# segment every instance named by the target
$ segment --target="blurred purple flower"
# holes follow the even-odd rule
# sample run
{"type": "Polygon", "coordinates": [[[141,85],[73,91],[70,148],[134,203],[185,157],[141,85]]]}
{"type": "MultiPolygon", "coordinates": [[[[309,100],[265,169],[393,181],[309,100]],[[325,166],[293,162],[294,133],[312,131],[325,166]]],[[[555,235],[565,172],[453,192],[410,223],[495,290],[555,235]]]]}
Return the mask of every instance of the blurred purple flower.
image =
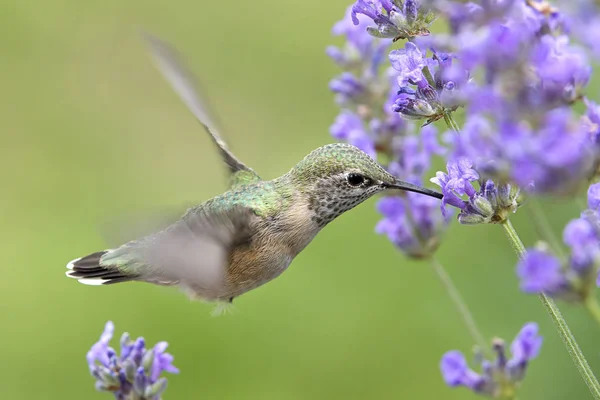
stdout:
{"type": "Polygon", "coordinates": [[[444,380],[449,387],[464,386],[476,392],[478,392],[484,382],[484,378],[469,368],[463,354],[459,351],[454,350],[446,353],[442,358],[440,366],[444,380]]]}
{"type": "Polygon", "coordinates": [[[453,139],[453,158],[467,157],[472,160],[477,171],[492,180],[513,182],[530,192],[556,194],[571,193],[588,180],[598,158],[597,138],[597,125],[593,136],[570,106],[580,100],[590,78],[591,67],[583,49],[569,41],[562,16],[544,2],[514,0],[498,2],[482,2],[475,5],[444,6],[437,2],[439,12],[451,20],[451,33],[438,35],[428,40],[428,46],[451,53],[454,57],[451,69],[455,74],[461,70],[476,78],[468,80],[454,95],[459,104],[466,106],[466,121],[463,131],[453,139]]]}
{"type": "Polygon", "coordinates": [[[523,291],[527,293],[538,293],[557,294],[564,290],[568,284],[566,279],[563,274],[560,261],[555,257],[546,251],[540,250],[532,250],[527,252],[525,256],[519,263],[517,269],[517,274],[520,279],[520,286],[523,291]]]}
{"type": "Polygon", "coordinates": [[[346,110],[339,114],[334,123],[330,128],[330,132],[333,137],[339,140],[345,141],[359,148],[369,155],[373,158],[376,158],[375,143],[365,129],[363,120],[352,112],[346,110]]]}
{"type": "MultiPolygon", "coordinates": [[[[424,258],[432,255],[440,244],[441,237],[450,220],[450,215],[443,216],[439,211],[439,200],[412,193],[407,193],[401,197],[397,196],[385,197],[378,202],[377,208],[384,218],[376,225],[376,233],[385,234],[391,242],[407,255],[414,258],[424,258]]],[[[393,137],[390,150],[393,160],[388,166],[389,172],[401,179],[421,186],[423,176],[431,166],[431,156],[444,154],[446,149],[439,145],[436,138],[437,132],[435,128],[431,126],[421,128],[421,136],[411,135],[393,137]]]]}
{"type": "Polygon", "coordinates": [[[517,274],[521,281],[521,289],[528,293],[544,293],[570,301],[585,301],[588,295],[594,295],[591,291],[595,284],[600,286],[597,276],[600,263],[600,216],[598,208],[600,201],[600,183],[590,185],[588,192],[588,204],[591,208],[584,211],[579,218],[574,219],[567,224],[563,232],[563,241],[570,249],[570,258],[563,263],[549,250],[546,244],[541,244],[534,248],[528,250],[524,257],[517,265],[517,274]]]}
{"type": "Polygon", "coordinates": [[[528,363],[538,355],[542,342],[542,337],[538,335],[538,326],[534,323],[529,323],[524,326],[511,344],[512,359],[507,360],[504,342],[496,338],[492,346],[496,355],[496,360],[487,360],[479,350],[476,358],[481,367],[481,374],[470,369],[463,354],[459,351],[455,350],[447,352],[442,358],[440,365],[441,373],[446,384],[451,387],[463,386],[479,394],[495,397],[499,395],[501,390],[509,390],[513,392],[524,378],[528,363]]]}

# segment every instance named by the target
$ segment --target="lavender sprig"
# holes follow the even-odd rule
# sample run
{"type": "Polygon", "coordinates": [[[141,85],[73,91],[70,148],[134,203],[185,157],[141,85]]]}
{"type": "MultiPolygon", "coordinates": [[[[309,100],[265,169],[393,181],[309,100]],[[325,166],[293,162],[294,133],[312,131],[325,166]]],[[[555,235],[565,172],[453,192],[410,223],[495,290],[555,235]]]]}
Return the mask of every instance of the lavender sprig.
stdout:
{"type": "MultiPolygon", "coordinates": [[[[392,84],[387,103],[382,102],[386,80],[375,80],[379,85],[370,84],[366,79],[381,75],[381,57],[367,59],[361,80],[341,79],[350,101],[337,102],[356,114],[353,123],[338,124],[352,129],[331,130],[336,138],[360,143],[365,150],[382,158],[390,170],[396,160],[403,166],[412,153],[399,150],[393,143],[411,144],[406,132],[407,122],[398,123],[393,116],[430,123],[442,118],[452,131],[447,135],[449,148],[439,153],[429,152],[427,156],[442,154],[447,158],[447,172],[439,172],[433,180],[443,191],[442,215],[447,218],[450,205],[459,209],[458,221],[464,224],[501,223],[518,256],[522,258],[526,250],[508,218],[523,204],[525,195],[562,195],[574,193],[594,176],[600,164],[600,113],[597,106],[584,97],[591,71],[586,50],[570,38],[573,7],[568,15],[542,1],[522,0],[463,2],[428,0],[407,2],[384,0],[358,0],[350,11],[350,18],[358,27],[362,23],[358,16],[365,16],[375,23],[362,30],[376,37],[409,40],[403,47],[390,52],[389,59],[393,68],[386,73],[392,84]],[[447,34],[428,35],[430,30],[400,35],[400,24],[392,17],[401,14],[412,21],[431,12],[446,19],[450,28],[447,34]],[[465,125],[460,129],[452,115],[463,106],[465,110],[465,125]],[[583,102],[587,107],[586,115],[580,115],[572,105],[583,102]],[[382,136],[373,126],[392,126],[401,131],[387,129],[382,136]],[[377,88],[377,96],[363,96],[373,88],[377,88]]],[[[429,258],[438,245],[423,247],[422,233],[412,218],[414,207],[395,199],[384,199],[379,208],[386,217],[377,228],[410,255],[429,258]],[[393,220],[399,221],[397,226],[411,225],[413,236],[394,226],[393,220]]],[[[562,315],[552,300],[542,291],[539,297],[552,319],[576,366],[596,399],[600,399],[600,387],[562,315]]],[[[588,212],[586,225],[580,221],[569,227],[569,243],[598,240],[584,227],[590,224],[588,212]]],[[[571,258],[571,269],[590,270],[589,247],[579,246],[576,259],[571,258]]],[[[547,280],[558,291],[565,293],[565,278],[556,273],[547,280]]],[[[590,1],[580,0],[573,3],[589,11],[597,9],[590,1]]],[[[422,172],[411,177],[423,181],[422,172]]]]}
{"type": "Polygon", "coordinates": [[[464,356],[460,351],[453,350],[446,353],[442,358],[440,367],[445,383],[451,387],[463,386],[479,394],[488,396],[497,399],[513,399],[520,383],[524,378],[530,361],[538,356],[542,343],[542,337],[538,335],[538,326],[534,323],[528,323],[521,330],[511,344],[510,348],[512,356],[509,360],[506,355],[504,341],[496,338],[493,342],[492,347],[496,357],[492,360],[485,359],[483,354],[477,349],[476,354],[476,361],[481,368],[481,374],[470,369],[464,356]]]}
{"type": "Polygon", "coordinates": [[[529,249],[517,267],[517,273],[521,281],[521,289],[528,293],[546,293],[551,296],[574,302],[580,302],[586,304],[592,313],[597,317],[597,304],[593,290],[595,286],[600,286],[600,278],[598,271],[600,264],[600,183],[590,185],[588,192],[588,209],[582,212],[580,217],[569,222],[564,230],[563,237],[564,243],[571,249],[571,254],[568,260],[560,260],[545,243],[538,244],[535,248],[529,249]]]}
{"type": "Polygon", "coordinates": [[[108,320],[99,341],[94,344],[86,356],[91,375],[96,379],[95,386],[97,390],[112,392],[116,400],[159,400],[167,385],[167,379],[159,376],[164,372],[176,373],[180,371],[172,364],[173,356],[165,351],[168,345],[166,342],[159,342],[152,349],[147,349],[143,338],[139,336],[135,341],[131,340],[128,333],[123,334],[120,341],[121,347],[120,355],[109,345],[114,333],[114,324],[108,320]]]}

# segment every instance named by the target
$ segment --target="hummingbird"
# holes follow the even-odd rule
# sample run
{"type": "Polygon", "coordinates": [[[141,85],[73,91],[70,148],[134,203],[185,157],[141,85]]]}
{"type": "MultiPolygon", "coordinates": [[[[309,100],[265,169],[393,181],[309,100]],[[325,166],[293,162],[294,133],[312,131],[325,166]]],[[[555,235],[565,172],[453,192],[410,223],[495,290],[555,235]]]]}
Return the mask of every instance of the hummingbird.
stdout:
{"type": "Polygon", "coordinates": [[[205,102],[197,90],[196,79],[186,67],[175,49],[157,37],[144,33],[144,38],[155,65],[212,139],[228,169],[230,177],[230,186],[228,191],[187,210],[180,219],[163,229],[115,248],[96,252],[68,262],[66,275],[88,285],[107,285],[124,282],[137,281],[167,286],[178,286],[193,299],[228,304],[235,298],[272,280],[286,270],[292,261],[329,222],[376,194],[395,190],[410,191],[441,199],[441,193],[400,180],[390,174],[366,153],[354,146],[341,143],[329,144],[315,149],[285,174],[272,180],[264,180],[234,155],[223,140],[205,102]]]}

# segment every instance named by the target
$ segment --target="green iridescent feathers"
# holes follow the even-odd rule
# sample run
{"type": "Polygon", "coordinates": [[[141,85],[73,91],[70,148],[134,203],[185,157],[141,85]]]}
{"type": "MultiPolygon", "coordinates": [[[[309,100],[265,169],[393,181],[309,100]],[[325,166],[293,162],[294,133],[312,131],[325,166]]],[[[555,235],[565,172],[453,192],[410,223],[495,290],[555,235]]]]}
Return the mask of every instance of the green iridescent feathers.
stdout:
{"type": "Polygon", "coordinates": [[[299,162],[289,174],[295,180],[309,182],[321,178],[345,172],[353,171],[359,171],[366,174],[371,178],[383,181],[393,181],[394,178],[379,165],[374,160],[361,150],[351,145],[343,143],[336,143],[320,147],[308,154],[304,159],[299,162]]]}

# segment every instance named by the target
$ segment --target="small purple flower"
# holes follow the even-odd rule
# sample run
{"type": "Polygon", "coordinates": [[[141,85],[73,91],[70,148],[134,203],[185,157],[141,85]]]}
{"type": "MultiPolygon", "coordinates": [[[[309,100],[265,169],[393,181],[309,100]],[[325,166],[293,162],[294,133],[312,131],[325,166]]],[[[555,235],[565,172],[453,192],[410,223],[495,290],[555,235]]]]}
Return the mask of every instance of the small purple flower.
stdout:
{"type": "Polygon", "coordinates": [[[511,345],[512,361],[516,363],[522,363],[527,362],[537,357],[541,348],[543,338],[538,335],[538,325],[535,323],[527,323],[521,330],[515,338],[511,345]]]}
{"type": "Polygon", "coordinates": [[[422,72],[423,67],[426,65],[422,54],[418,47],[413,42],[407,42],[404,49],[390,51],[389,58],[393,68],[400,72],[398,78],[398,82],[401,87],[411,82],[415,84],[425,79],[422,72]]]}
{"type": "Polygon", "coordinates": [[[350,102],[365,93],[365,85],[350,72],[345,72],[332,80],[329,85],[330,90],[338,95],[337,100],[339,104],[345,104],[350,102]]]}
{"type": "Polygon", "coordinates": [[[444,380],[448,386],[452,387],[463,386],[477,392],[484,381],[483,377],[472,370],[468,366],[464,355],[459,351],[454,350],[446,353],[442,358],[440,366],[444,380]]]}
{"type": "Polygon", "coordinates": [[[598,190],[600,184],[592,184],[588,191],[588,202],[590,209],[584,211],[579,218],[574,219],[567,224],[563,232],[563,241],[570,249],[570,258],[562,262],[550,252],[546,245],[542,244],[533,249],[529,249],[524,257],[517,266],[517,273],[521,280],[521,289],[528,293],[537,293],[544,292],[550,295],[570,301],[585,301],[589,295],[593,295],[592,291],[594,284],[600,286],[597,276],[600,263],[600,216],[598,208],[600,194],[598,190]]]}
{"type": "Polygon", "coordinates": [[[377,209],[383,217],[376,226],[376,233],[385,234],[391,242],[407,255],[413,258],[424,258],[433,254],[439,245],[441,236],[448,224],[449,220],[441,215],[438,210],[438,204],[436,200],[408,192],[404,198],[393,196],[383,198],[377,204],[377,209]]]}
{"type": "Polygon", "coordinates": [[[352,18],[355,25],[360,24],[357,15],[361,14],[371,19],[376,26],[366,28],[371,35],[382,38],[405,39],[429,34],[428,27],[435,18],[435,14],[427,7],[419,1],[415,0],[407,0],[403,2],[398,0],[357,0],[352,9],[352,18]]]}
{"type": "Polygon", "coordinates": [[[482,181],[477,172],[472,168],[473,164],[468,158],[459,158],[458,160],[449,162],[447,166],[448,173],[437,172],[436,177],[430,179],[430,181],[440,186],[444,195],[441,205],[442,213],[446,214],[448,205],[461,209],[458,219],[461,224],[501,223],[507,219],[510,214],[514,213],[521,204],[521,198],[519,189],[507,184],[497,186],[492,180],[482,181]],[[472,182],[479,182],[479,191],[474,187],[472,182]]]}
{"type": "MultiPolygon", "coordinates": [[[[442,235],[450,220],[450,215],[443,216],[439,211],[439,200],[413,193],[407,193],[402,196],[391,196],[381,199],[376,206],[383,218],[376,226],[376,233],[385,234],[391,242],[407,255],[414,258],[424,258],[432,255],[439,245],[442,235]]],[[[392,138],[388,156],[392,156],[393,160],[388,164],[388,171],[402,180],[421,185],[423,175],[430,167],[432,156],[444,154],[446,149],[437,143],[437,131],[432,125],[421,128],[420,137],[412,134],[409,130],[405,132],[406,136],[398,135],[392,138]]]]}
{"type": "Polygon", "coordinates": [[[330,132],[334,138],[345,141],[359,148],[373,158],[376,158],[375,143],[365,129],[363,120],[355,114],[349,111],[344,111],[339,114],[334,123],[330,128],[330,132]]]}
{"type": "Polygon", "coordinates": [[[524,326],[511,344],[510,350],[511,348],[512,357],[507,363],[505,369],[507,376],[513,381],[521,381],[524,377],[528,363],[538,355],[544,339],[538,335],[538,325],[535,323],[529,323],[524,326]]]}
{"type": "Polygon", "coordinates": [[[156,344],[153,350],[154,352],[154,358],[151,371],[150,377],[150,381],[153,382],[157,380],[163,371],[171,373],[179,373],[179,369],[172,365],[174,358],[171,354],[164,352],[168,346],[167,342],[162,341],[156,344]]]}
{"type": "Polygon", "coordinates": [[[177,373],[180,371],[172,364],[173,356],[165,351],[167,346],[167,342],[160,342],[151,350],[145,349],[143,338],[138,338],[135,342],[131,341],[127,333],[123,334],[121,341],[121,353],[119,357],[114,350],[108,346],[114,332],[114,325],[110,320],[106,325],[99,341],[93,345],[86,358],[92,375],[96,380],[96,390],[112,392],[117,400],[124,400],[134,393],[136,399],[147,400],[159,400],[166,387],[166,379],[159,376],[164,372],[177,373]]]}
{"type": "Polygon", "coordinates": [[[462,102],[458,85],[466,83],[468,78],[465,73],[452,64],[452,55],[440,52],[433,52],[432,58],[426,58],[425,53],[421,51],[417,45],[411,42],[407,42],[404,49],[394,50],[388,55],[393,68],[398,71],[397,81],[399,89],[392,105],[392,109],[406,119],[426,119],[430,123],[443,117],[444,114],[454,111],[462,102]],[[429,71],[430,77],[425,76],[424,70],[429,71]]]}
{"type": "Polygon", "coordinates": [[[599,211],[600,211],[600,183],[596,183],[591,185],[590,185],[587,192],[588,202],[588,208],[592,210],[599,211]]]}
{"type": "Polygon", "coordinates": [[[86,356],[87,361],[90,368],[91,369],[96,365],[96,361],[100,362],[103,366],[108,367],[109,363],[109,352],[114,353],[114,351],[108,345],[113,336],[114,332],[114,325],[112,321],[108,321],[105,326],[103,333],[102,333],[99,341],[94,344],[86,356]]]}
{"type": "Polygon", "coordinates": [[[583,99],[587,108],[585,116],[582,119],[582,123],[583,127],[587,133],[591,143],[598,147],[600,144],[600,106],[597,104],[587,99],[583,99]]]}
{"type": "Polygon", "coordinates": [[[344,18],[336,23],[332,29],[332,33],[337,36],[344,36],[346,41],[345,45],[341,48],[330,46],[326,48],[326,54],[332,58],[340,67],[351,70],[356,69],[363,69],[371,75],[376,75],[378,68],[385,59],[385,51],[391,41],[387,39],[378,39],[370,35],[366,30],[368,25],[365,18],[361,18],[358,25],[354,25],[352,17],[352,6],[347,8],[344,18]]]}
{"type": "Polygon", "coordinates": [[[496,355],[495,360],[486,360],[478,348],[477,359],[482,372],[478,373],[470,369],[463,354],[455,350],[447,352],[442,358],[440,365],[441,373],[446,384],[451,387],[463,386],[476,393],[497,398],[501,395],[501,391],[506,390],[512,393],[516,390],[520,382],[524,379],[528,363],[537,356],[540,350],[542,342],[542,337],[538,335],[538,326],[534,323],[529,323],[524,326],[511,344],[512,359],[507,360],[504,343],[501,339],[495,339],[492,347],[496,355]]]}
{"type": "Polygon", "coordinates": [[[560,261],[555,257],[546,251],[540,250],[532,250],[527,252],[525,256],[519,263],[517,267],[517,274],[520,279],[520,286],[523,291],[527,293],[539,293],[544,292],[548,294],[557,294],[564,290],[567,286],[567,282],[562,270],[560,261]]]}

